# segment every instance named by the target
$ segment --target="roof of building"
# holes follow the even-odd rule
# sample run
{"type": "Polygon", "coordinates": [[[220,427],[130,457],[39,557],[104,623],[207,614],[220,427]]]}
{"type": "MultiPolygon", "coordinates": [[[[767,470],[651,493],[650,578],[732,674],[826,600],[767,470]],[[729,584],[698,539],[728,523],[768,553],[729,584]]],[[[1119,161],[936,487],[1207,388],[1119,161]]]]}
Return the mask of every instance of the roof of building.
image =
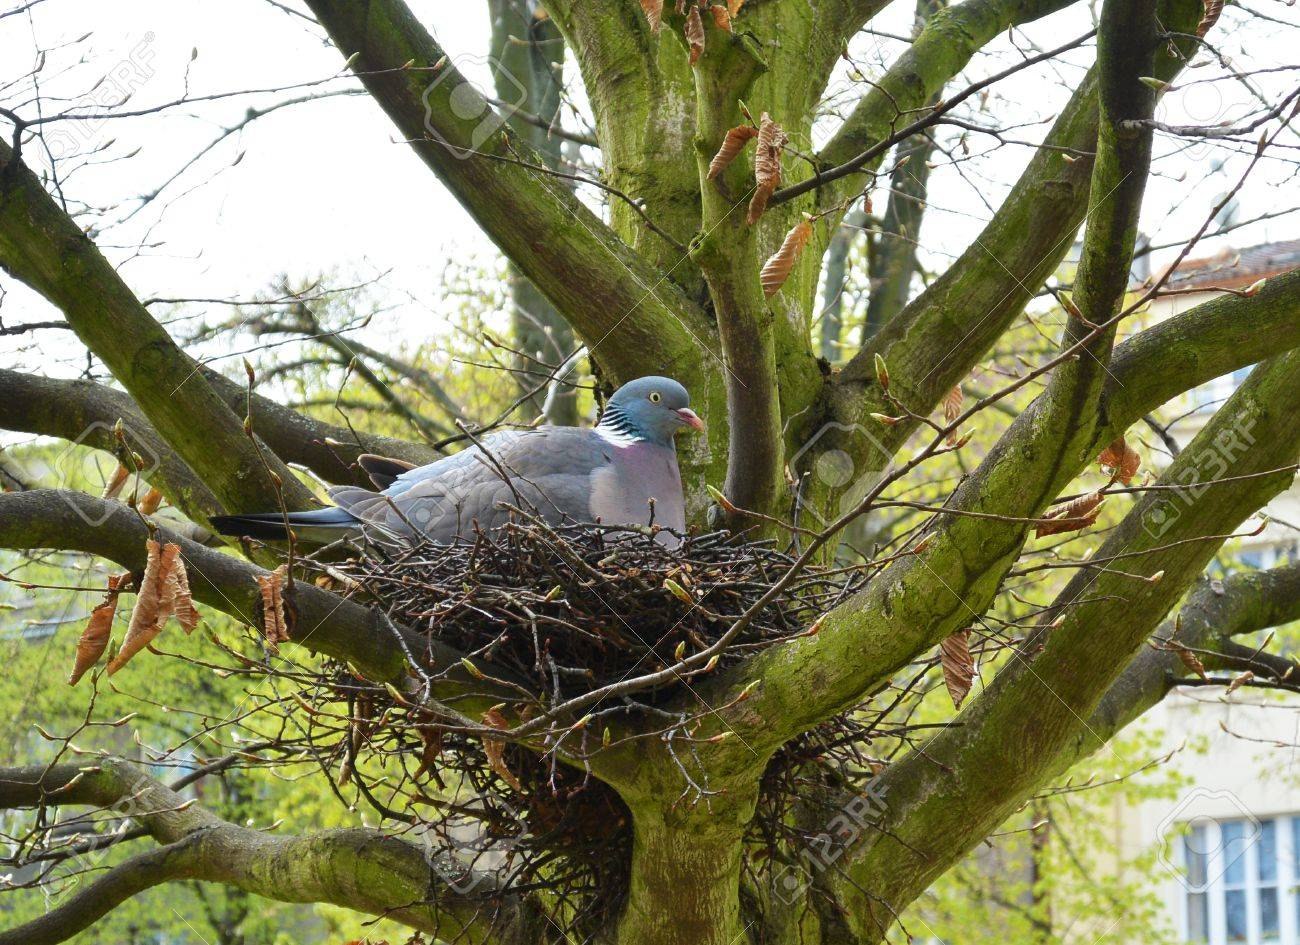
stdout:
{"type": "Polygon", "coordinates": [[[1167,284],[1167,288],[1184,290],[1202,288],[1210,291],[1216,288],[1231,289],[1246,287],[1261,279],[1277,276],[1300,267],[1300,239],[1258,245],[1242,249],[1228,248],[1214,255],[1185,261],[1175,269],[1167,284]]]}

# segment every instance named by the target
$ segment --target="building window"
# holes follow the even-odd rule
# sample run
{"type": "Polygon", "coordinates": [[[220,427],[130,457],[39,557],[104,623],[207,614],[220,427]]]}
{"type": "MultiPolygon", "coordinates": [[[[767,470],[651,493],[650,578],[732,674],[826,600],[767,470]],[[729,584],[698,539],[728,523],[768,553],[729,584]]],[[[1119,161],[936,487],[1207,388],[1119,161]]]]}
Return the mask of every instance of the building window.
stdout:
{"type": "Polygon", "coordinates": [[[1253,570],[1263,570],[1280,566],[1297,559],[1297,542],[1278,542],[1267,545],[1258,545],[1239,550],[1236,555],[1237,563],[1245,568],[1253,570]]]}
{"type": "Polygon", "coordinates": [[[1248,568],[1256,570],[1262,569],[1266,567],[1265,560],[1265,549],[1250,549],[1242,550],[1237,556],[1239,563],[1248,568]]]}
{"type": "Polygon", "coordinates": [[[1186,942],[1207,942],[1209,938],[1208,892],[1207,846],[1206,841],[1207,827],[1203,823],[1192,826],[1184,839],[1184,858],[1188,888],[1186,906],[1186,942]]]}
{"type": "Polygon", "coordinates": [[[1183,941],[1213,945],[1300,945],[1300,815],[1259,820],[1239,819],[1216,822],[1205,820],[1189,825],[1182,838],[1181,931],[1183,941]]]}

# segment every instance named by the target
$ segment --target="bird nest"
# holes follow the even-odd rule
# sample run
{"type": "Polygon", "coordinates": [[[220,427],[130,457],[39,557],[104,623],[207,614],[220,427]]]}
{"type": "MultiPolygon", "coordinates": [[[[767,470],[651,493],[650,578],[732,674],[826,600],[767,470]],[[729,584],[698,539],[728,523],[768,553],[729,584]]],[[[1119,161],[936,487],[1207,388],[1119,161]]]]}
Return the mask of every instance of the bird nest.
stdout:
{"type": "MultiPolygon", "coordinates": [[[[518,695],[508,700],[513,717],[539,721],[528,748],[490,737],[490,730],[508,727],[501,706],[468,717],[455,700],[439,703],[367,682],[339,663],[310,678],[299,700],[312,709],[311,736],[317,755],[333,759],[340,793],[350,789],[390,819],[401,820],[452,884],[467,883],[492,896],[509,887],[548,889],[575,929],[605,914],[618,903],[607,891],[622,888],[630,849],[630,818],[619,796],[571,759],[591,757],[610,746],[610,727],[666,743],[683,775],[682,803],[706,802],[713,789],[694,759],[691,734],[712,710],[694,698],[691,676],[707,677],[801,633],[870,577],[862,569],[795,568],[795,557],[767,542],[739,542],[727,532],[683,536],[680,546],[669,550],[649,532],[580,524],[553,527],[526,516],[452,546],[423,544],[401,549],[368,546],[345,560],[303,563],[356,601],[378,607],[396,624],[466,655],[461,665],[434,669],[475,678],[518,695]],[[551,710],[612,684],[627,684],[609,696],[565,717],[547,722],[551,710]],[[679,673],[663,671],[716,644],[740,619],[743,627],[714,658],[679,673]],[[762,604],[774,584],[789,575],[788,585],[762,604]]],[[[855,711],[825,724],[784,747],[768,764],[751,842],[763,846],[772,864],[788,834],[789,806],[813,781],[840,784],[871,769],[862,753],[874,730],[868,714],[855,711]]]]}

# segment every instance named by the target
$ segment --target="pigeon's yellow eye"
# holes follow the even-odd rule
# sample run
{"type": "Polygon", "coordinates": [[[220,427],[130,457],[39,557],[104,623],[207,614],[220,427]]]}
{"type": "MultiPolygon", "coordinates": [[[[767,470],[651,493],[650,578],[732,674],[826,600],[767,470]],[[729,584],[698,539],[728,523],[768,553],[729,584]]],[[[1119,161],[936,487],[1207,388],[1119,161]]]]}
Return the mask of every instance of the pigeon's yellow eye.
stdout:
{"type": "Polygon", "coordinates": [[[657,392],[651,392],[649,395],[649,400],[653,403],[659,403],[661,400],[661,395],[657,392]]]}

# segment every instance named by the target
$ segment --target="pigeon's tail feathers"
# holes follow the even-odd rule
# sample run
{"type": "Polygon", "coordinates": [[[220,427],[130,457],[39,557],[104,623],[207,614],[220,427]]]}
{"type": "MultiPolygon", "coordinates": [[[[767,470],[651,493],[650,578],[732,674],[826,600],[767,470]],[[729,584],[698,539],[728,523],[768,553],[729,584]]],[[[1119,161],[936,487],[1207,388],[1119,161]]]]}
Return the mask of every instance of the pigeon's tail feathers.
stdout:
{"type": "Polygon", "coordinates": [[[415,465],[404,461],[367,453],[358,456],[357,462],[370,478],[378,490],[388,489],[402,474],[415,468],[415,465]]]}
{"type": "Polygon", "coordinates": [[[287,540],[286,521],[298,539],[327,543],[359,530],[360,522],[343,508],[330,507],[306,512],[278,513],[265,513],[219,516],[212,517],[210,521],[220,534],[249,537],[261,540],[287,540]]]}

